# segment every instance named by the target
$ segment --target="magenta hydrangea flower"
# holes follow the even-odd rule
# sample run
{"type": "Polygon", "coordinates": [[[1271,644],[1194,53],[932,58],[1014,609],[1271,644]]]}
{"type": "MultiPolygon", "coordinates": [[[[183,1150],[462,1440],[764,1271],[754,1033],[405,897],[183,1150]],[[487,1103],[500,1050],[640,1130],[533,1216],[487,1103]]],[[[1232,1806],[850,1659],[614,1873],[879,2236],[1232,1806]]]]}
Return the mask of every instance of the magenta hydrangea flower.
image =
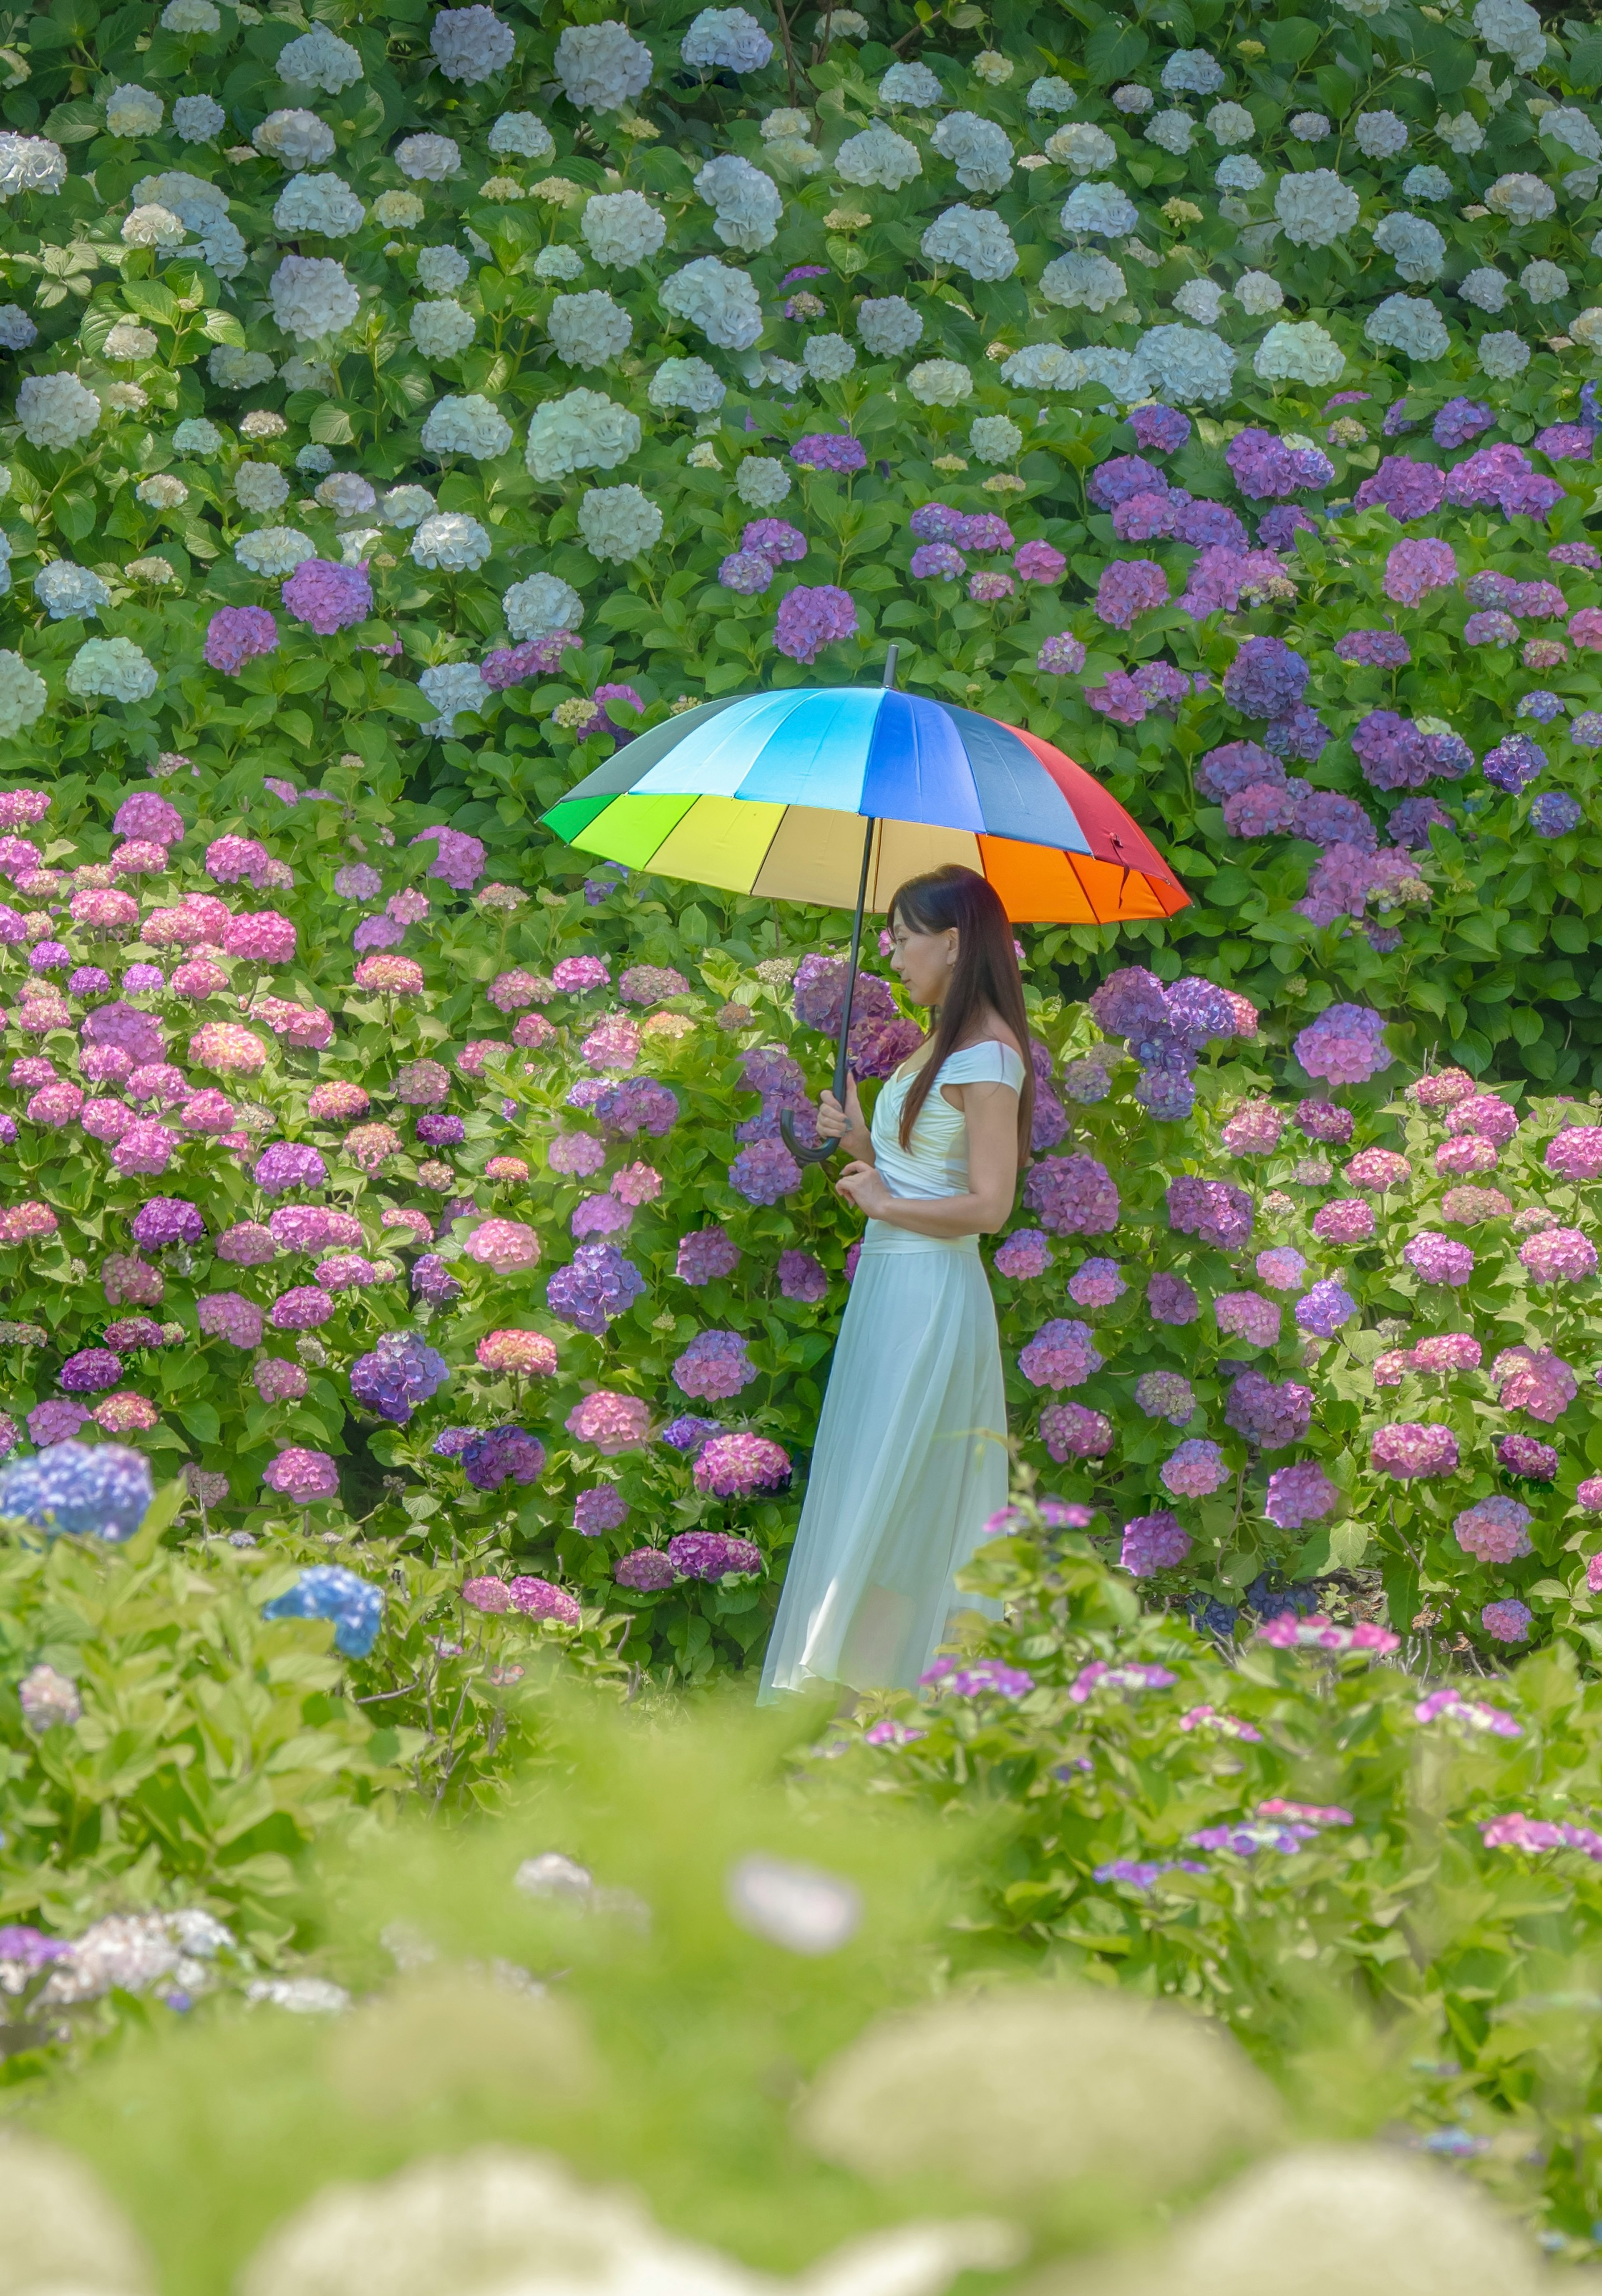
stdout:
{"type": "Polygon", "coordinates": [[[1051,1234],[1105,1234],[1117,1226],[1121,1207],[1118,1191],[1105,1166],[1086,1153],[1040,1159],[1030,1169],[1025,1186],[1024,1202],[1051,1234]]]}
{"type": "Polygon", "coordinates": [[[1598,1260],[1596,1247],[1580,1229],[1553,1227],[1528,1237],[1519,1247],[1519,1259],[1533,1282],[1539,1284],[1583,1282],[1597,1273],[1598,1260]]]}
{"type": "Polygon", "coordinates": [[[1280,1529],[1293,1529],[1328,1517],[1340,1503],[1340,1491],[1316,1462],[1302,1462],[1274,1470],[1270,1476],[1263,1503],[1265,1515],[1280,1529]]]}
{"type": "Polygon", "coordinates": [[[1602,1127],[1572,1126],[1561,1130],[1548,1144],[1543,1160],[1547,1169],[1563,1179],[1578,1184],[1590,1183],[1602,1177],[1602,1127]]]}
{"type": "Polygon", "coordinates": [[[1384,1017],[1369,1008],[1341,1003],[1331,1004],[1295,1037],[1293,1049],[1305,1073],[1334,1084],[1365,1082],[1392,1064],[1392,1057],[1383,1042],[1384,1017]]]}
{"type": "Polygon", "coordinates": [[[1534,1349],[1522,1344],[1500,1352],[1492,1363],[1490,1375],[1498,1388],[1498,1400],[1505,1409],[1521,1409],[1545,1423],[1555,1423],[1578,1395],[1578,1382],[1571,1366],[1549,1349],[1534,1349]]]}
{"type": "Polygon", "coordinates": [[[1052,1459],[1060,1464],[1075,1459],[1105,1456],[1114,1446],[1114,1429],[1107,1415],[1074,1402],[1059,1402],[1044,1406],[1040,1417],[1040,1436],[1052,1459]]]}
{"type": "Polygon", "coordinates": [[[1090,1327],[1080,1320],[1058,1318],[1048,1322],[1022,1350],[1018,1359],[1020,1370],[1031,1384],[1059,1390],[1078,1386],[1102,1366],[1103,1358],[1094,1345],[1090,1327]]]}
{"type": "Polygon", "coordinates": [[[1124,1526],[1120,1555],[1121,1565],[1136,1578],[1144,1578],[1183,1562],[1191,1547],[1191,1538],[1170,1510],[1164,1509],[1147,1515],[1132,1518],[1124,1526]]]}
{"type": "Polygon", "coordinates": [[[792,589],[780,603],[773,636],[775,647],[789,658],[811,665],[826,645],[855,636],[859,628],[857,611],[849,593],[835,585],[803,586],[792,589]]]}
{"type": "Polygon", "coordinates": [[[1166,1489],[1176,1497],[1204,1497],[1212,1495],[1230,1479],[1221,1447],[1206,1438],[1190,1438],[1180,1444],[1160,1469],[1160,1480],[1166,1489]]]}
{"type": "Polygon", "coordinates": [[[626,1519],[629,1508],[621,1493],[612,1485],[601,1484],[581,1489],[576,1496],[574,1513],[574,1529],[582,1536],[593,1538],[620,1527],[626,1519]]]}
{"type": "Polygon", "coordinates": [[[1437,1423],[1390,1423],[1377,1429],[1371,1439],[1370,1455],[1373,1469],[1399,1480],[1434,1479],[1457,1472],[1459,1449],[1452,1429],[1437,1423]]]}
{"type": "Polygon", "coordinates": [[[1560,1463],[1559,1454],[1555,1447],[1532,1437],[1510,1434],[1501,1438],[1495,1446],[1495,1456],[1500,1464],[1509,1472],[1523,1479],[1549,1481],[1556,1478],[1560,1463]]]}
{"type": "Polygon", "coordinates": [[[706,1496],[742,1499],[776,1493],[788,1487],[792,1472],[790,1456],[778,1443],[750,1432],[715,1434],[699,1450],[692,1472],[695,1488],[706,1496]]]}
{"type": "Polygon", "coordinates": [[[613,1568],[614,1583],[633,1592],[650,1593],[665,1591],[675,1584],[678,1574],[664,1552],[650,1547],[634,1550],[619,1559],[613,1568]]]}
{"type": "Polygon", "coordinates": [[[1469,1332],[1430,1334],[1419,1341],[1412,1351],[1412,1368],[1426,1374],[1443,1374],[1478,1369],[1483,1357],[1480,1342],[1469,1332]]]}
{"type": "Polygon", "coordinates": [[[1107,565],[1100,575],[1093,610],[1098,619],[1108,627],[1129,629],[1138,616],[1166,603],[1169,594],[1167,579],[1161,567],[1148,559],[1116,561],[1107,565]]]}
{"type": "Polygon", "coordinates": [[[1475,1267],[1475,1255],[1470,1248],[1435,1231],[1424,1230],[1403,1248],[1402,1258],[1424,1283],[1457,1287],[1467,1282],[1475,1267]]]}
{"type": "Polygon", "coordinates": [[[683,1577],[715,1582],[730,1575],[747,1576],[757,1574],[763,1567],[761,1550],[752,1541],[721,1532],[696,1531],[679,1534],[669,1541],[666,1552],[669,1563],[683,1577]]]}
{"type": "Polygon", "coordinates": [[[1168,1185],[1165,1200],[1170,1227],[1177,1233],[1194,1234],[1201,1241],[1226,1252],[1238,1249],[1249,1240],[1255,1218],[1252,1200],[1246,1192],[1227,1183],[1206,1180],[1190,1175],[1181,1175],[1168,1185]]]}
{"type": "Polygon", "coordinates": [[[1148,1310],[1155,1322],[1174,1326],[1181,1326],[1196,1321],[1199,1313],[1199,1304],[1196,1292],[1183,1278],[1171,1273],[1159,1271],[1149,1278],[1146,1295],[1148,1310]]]}
{"type": "Polygon", "coordinates": [[[746,1338],[733,1332],[714,1330],[699,1332],[672,1365],[671,1376],[681,1391],[699,1400],[718,1400],[733,1397],[759,1374],[748,1357],[746,1338]]]}
{"type": "Polygon", "coordinates": [[[1533,1614],[1524,1603],[1514,1599],[1504,1599],[1486,1604],[1480,1613],[1481,1626],[1493,1640],[1508,1644],[1523,1643],[1528,1639],[1533,1622],[1533,1614]]]}
{"type": "Polygon", "coordinates": [[[325,636],[367,619],[372,610],[372,591],[364,566],[343,564],[315,557],[306,560],[282,585],[281,598],[291,617],[325,636]]]}
{"type": "Polygon", "coordinates": [[[223,1337],[237,1348],[248,1349],[260,1344],[263,1328],[262,1309],[236,1292],[222,1292],[202,1295],[197,1304],[197,1320],[202,1334],[223,1337]]]}
{"type": "Polygon", "coordinates": [[[779,1289],[782,1297],[805,1304],[816,1304],[827,1297],[828,1275],[820,1262],[811,1254],[797,1249],[788,1249],[781,1253],[778,1267],[779,1289]]]}
{"type": "Polygon", "coordinates": [[[1516,1111],[1496,1095],[1475,1093],[1461,1098],[1451,1106],[1444,1121],[1448,1136],[1480,1136],[1499,1147],[1508,1144],[1519,1130],[1521,1121],[1516,1111]]]}
{"type": "Polygon", "coordinates": [[[338,1472],[335,1461],[328,1454],[299,1447],[289,1447],[278,1453],[263,1472],[262,1481],[269,1488],[303,1506],[338,1495],[338,1472]]]}
{"type": "Polygon", "coordinates": [[[1527,1555],[1533,1550],[1528,1529],[1532,1519],[1531,1509],[1505,1496],[1492,1495],[1455,1515],[1452,1527],[1459,1546],[1482,1562],[1504,1564],[1527,1555]]]}
{"type": "Polygon", "coordinates": [[[1128,1288],[1117,1263],[1108,1258],[1092,1258],[1084,1261],[1069,1279],[1067,1288],[1070,1298],[1080,1307],[1093,1308],[1113,1305],[1128,1288]]]}
{"type": "Polygon", "coordinates": [[[1271,1154],[1278,1148],[1286,1119],[1283,1112],[1270,1101],[1255,1101],[1245,1103],[1223,1127],[1222,1142],[1231,1154],[1238,1156],[1271,1154]]]}

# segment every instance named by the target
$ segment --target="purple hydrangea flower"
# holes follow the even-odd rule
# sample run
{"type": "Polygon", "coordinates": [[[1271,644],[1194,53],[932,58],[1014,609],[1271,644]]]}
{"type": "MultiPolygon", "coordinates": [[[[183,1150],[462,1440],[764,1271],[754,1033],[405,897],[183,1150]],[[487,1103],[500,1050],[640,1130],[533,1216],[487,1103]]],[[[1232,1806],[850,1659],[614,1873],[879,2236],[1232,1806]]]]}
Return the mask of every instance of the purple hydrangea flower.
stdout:
{"type": "Polygon", "coordinates": [[[1225,1423],[1266,1451],[1304,1440],[1311,1423],[1313,1398],[1311,1390],[1291,1380],[1277,1384],[1257,1371],[1247,1367],[1232,1380],[1225,1412],[1225,1423]]]}
{"type": "Polygon", "coordinates": [[[732,1275],[740,1262],[740,1251],[723,1226],[711,1226],[690,1232],[679,1241],[674,1271],[681,1280],[695,1287],[732,1275]]]}
{"type": "Polygon", "coordinates": [[[762,1570],[762,1552],[754,1541],[716,1531],[693,1531],[680,1534],[670,1540],[666,1554],[675,1570],[684,1577],[714,1582],[730,1575],[753,1576],[762,1570]]]}
{"type": "Polygon", "coordinates": [[[405,1423],[417,1406],[429,1399],[449,1380],[449,1367],[444,1357],[413,1332],[396,1332],[381,1334],[372,1350],[356,1358],[350,1371],[350,1388],[355,1398],[393,1423],[405,1423]]]}
{"type": "Polygon", "coordinates": [[[1271,1472],[1263,1502],[1266,1516],[1281,1529],[1294,1529],[1327,1517],[1340,1502],[1340,1491],[1316,1462],[1302,1462],[1271,1472]]]}
{"type": "Polygon", "coordinates": [[[862,442],[847,435],[818,433],[803,435],[790,449],[790,459],[805,469],[848,476],[865,468],[868,457],[862,442]]]}
{"type": "Polygon", "coordinates": [[[1170,1510],[1163,1509],[1148,1515],[1132,1518],[1124,1526],[1120,1555],[1120,1564],[1135,1578],[1144,1578],[1182,1562],[1190,1550],[1191,1538],[1170,1510]]]}
{"type": "Polygon", "coordinates": [[[536,1481],[544,1470],[546,1456],[544,1443],[527,1431],[516,1426],[505,1426],[474,1435],[459,1453],[465,1478],[474,1488],[488,1491],[498,1490],[509,1479],[524,1487],[536,1481]]]}
{"type": "Polygon", "coordinates": [[[556,1270],[547,1283],[547,1305],[559,1319],[575,1328],[601,1338],[611,1320],[623,1314],[646,1290],[643,1277],[613,1244],[602,1242],[579,1245],[569,1266],[556,1270]]]}
{"type": "Polygon", "coordinates": [[[1261,636],[1244,640],[1222,681],[1224,697],[1230,706],[1253,718],[1279,718],[1293,708],[1301,699],[1311,672],[1307,661],[1278,638],[1261,636]]]}
{"type": "Polygon", "coordinates": [[[1296,1304],[1294,1312],[1297,1326],[1317,1337],[1328,1339],[1359,1315],[1356,1303],[1337,1279],[1328,1277],[1312,1285],[1296,1304]]]}
{"type": "Polygon", "coordinates": [[[1157,1272],[1149,1278],[1146,1295],[1148,1312],[1154,1321],[1171,1325],[1185,1325],[1196,1321],[1199,1313],[1199,1304],[1195,1292],[1184,1279],[1172,1273],[1157,1272]]]}
{"type": "Polygon", "coordinates": [[[253,1177],[263,1193],[271,1196],[282,1195],[293,1189],[320,1189],[325,1185],[327,1176],[323,1158],[315,1148],[285,1142],[270,1144],[254,1166],[253,1177]]]}

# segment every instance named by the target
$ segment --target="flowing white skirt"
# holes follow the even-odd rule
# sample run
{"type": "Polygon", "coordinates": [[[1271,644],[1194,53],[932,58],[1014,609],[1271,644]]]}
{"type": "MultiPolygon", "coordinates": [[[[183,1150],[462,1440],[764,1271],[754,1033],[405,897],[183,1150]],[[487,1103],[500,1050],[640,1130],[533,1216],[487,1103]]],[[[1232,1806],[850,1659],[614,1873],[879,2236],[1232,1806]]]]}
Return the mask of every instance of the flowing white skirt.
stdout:
{"type": "Polygon", "coordinates": [[[1008,1480],[1004,1387],[994,1308],[976,1242],[952,1246],[894,1231],[895,1243],[879,1244],[870,1231],[860,1259],[833,1357],[802,1517],[764,1665],[759,1702],[822,1679],[860,1690],[914,1686],[960,1611],[993,1614],[997,1608],[953,1587],[979,1542],[986,1518],[1007,1504],[1008,1480]]]}

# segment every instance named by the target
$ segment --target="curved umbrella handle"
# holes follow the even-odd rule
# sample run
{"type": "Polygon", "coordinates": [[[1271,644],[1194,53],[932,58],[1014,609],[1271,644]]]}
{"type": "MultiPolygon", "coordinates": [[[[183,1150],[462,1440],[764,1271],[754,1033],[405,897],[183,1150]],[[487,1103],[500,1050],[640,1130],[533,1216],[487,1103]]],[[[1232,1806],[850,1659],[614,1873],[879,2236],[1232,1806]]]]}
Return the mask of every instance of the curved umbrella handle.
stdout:
{"type": "Polygon", "coordinates": [[[799,1140],[797,1134],[792,1111],[787,1109],[781,1112],[780,1129],[786,1146],[798,1165],[804,1167],[824,1164],[833,1156],[839,1144],[836,1141],[821,1141],[810,1145],[799,1140]]]}

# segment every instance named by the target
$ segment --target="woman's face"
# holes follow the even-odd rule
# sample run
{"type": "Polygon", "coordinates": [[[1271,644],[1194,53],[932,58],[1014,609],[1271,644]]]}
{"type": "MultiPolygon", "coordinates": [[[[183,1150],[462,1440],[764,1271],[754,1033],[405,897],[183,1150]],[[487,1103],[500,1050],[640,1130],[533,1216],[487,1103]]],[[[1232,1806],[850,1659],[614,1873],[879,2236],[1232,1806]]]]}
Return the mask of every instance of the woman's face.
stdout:
{"type": "Polygon", "coordinates": [[[954,970],[960,936],[957,927],[936,932],[920,932],[898,914],[892,923],[893,948],[890,964],[914,1003],[928,1008],[936,1007],[944,998],[954,970]]]}

